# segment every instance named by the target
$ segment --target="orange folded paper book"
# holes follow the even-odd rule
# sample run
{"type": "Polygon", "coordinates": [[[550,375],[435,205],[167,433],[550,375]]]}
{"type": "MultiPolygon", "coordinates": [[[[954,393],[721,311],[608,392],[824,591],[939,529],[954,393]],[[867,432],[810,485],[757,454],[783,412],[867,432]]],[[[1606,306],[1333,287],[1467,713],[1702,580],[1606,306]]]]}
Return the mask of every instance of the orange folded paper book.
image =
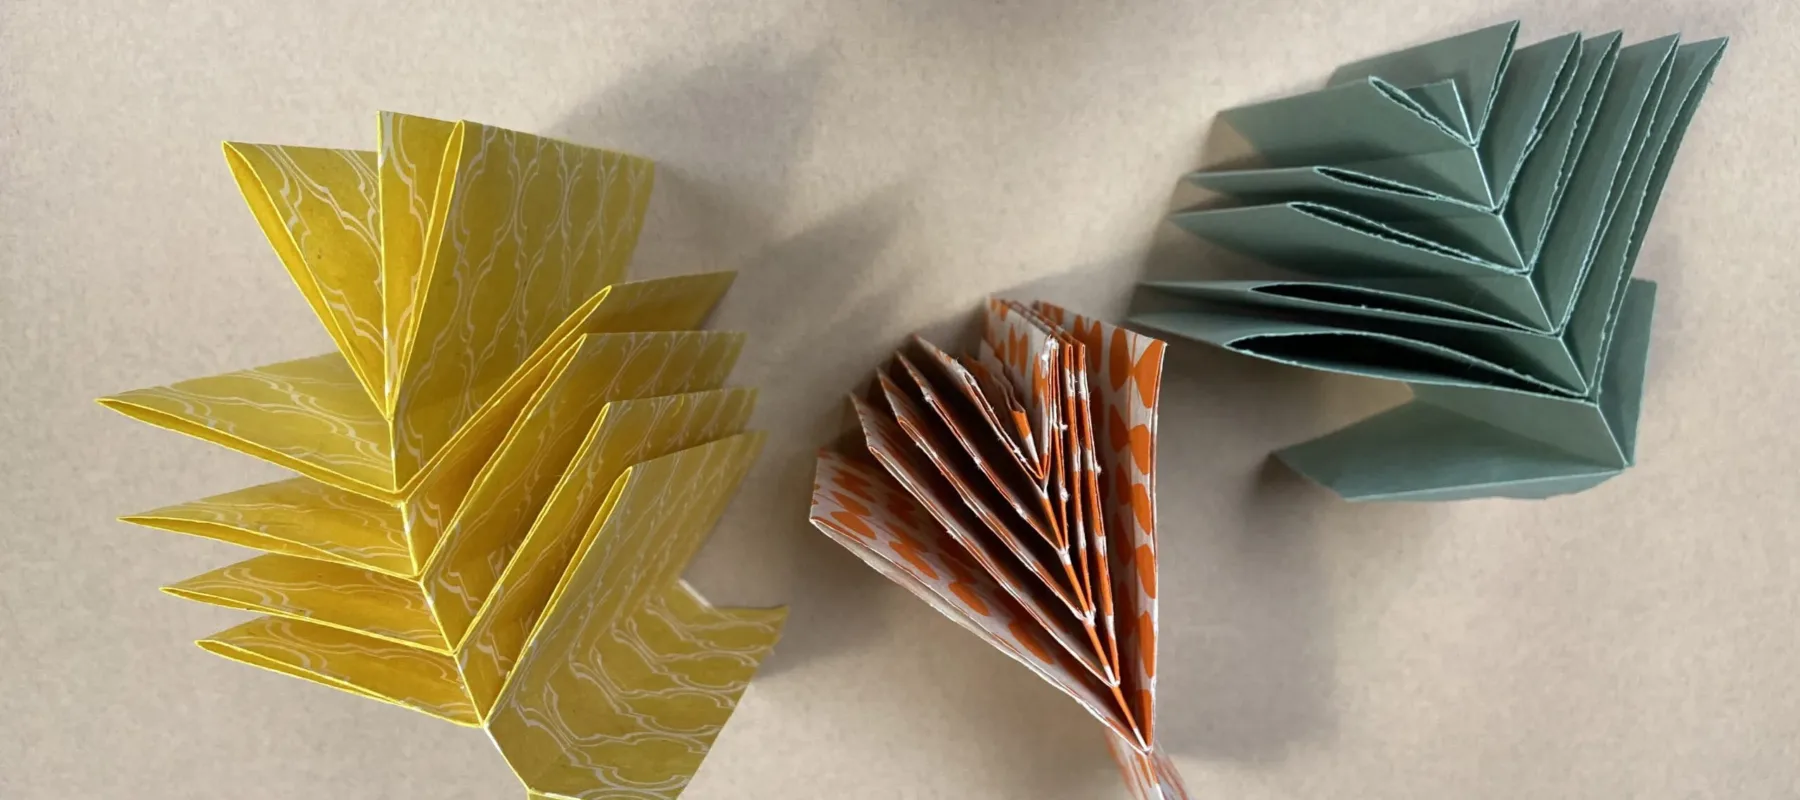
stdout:
{"type": "Polygon", "coordinates": [[[1073,698],[1105,726],[1108,742],[1134,797],[1144,800],[1184,800],[1190,796],[1155,739],[1156,630],[1155,447],[1157,395],[1164,343],[1051,305],[989,300],[978,352],[953,357],[917,336],[878,371],[867,395],[852,397],[864,446],[820,453],[811,509],[812,524],[880,572],[1073,698]]]}

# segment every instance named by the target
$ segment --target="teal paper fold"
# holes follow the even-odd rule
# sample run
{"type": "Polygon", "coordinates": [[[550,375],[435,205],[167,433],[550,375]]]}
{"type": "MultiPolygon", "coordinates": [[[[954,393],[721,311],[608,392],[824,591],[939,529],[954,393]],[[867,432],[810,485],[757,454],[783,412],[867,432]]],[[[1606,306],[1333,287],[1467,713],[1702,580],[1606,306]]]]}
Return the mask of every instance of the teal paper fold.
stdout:
{"type": "Polygon", "coordinates": [[[1178,212],[1171,221],[1195,235],[1294,275],[1265,280],[1156,282],[1145,286],[1179,300],[1177,309],[1134,316],[1139,326],[1294,366],[1406,382],[1415,394],[1409,403],[1276,454],[1294,470],[1351,500],[1449,500],[1482,497],[1542,498],[1587,489],[1632,466],[1656,287],[1631,273],[1680,142],[1727,45],[1724,38],[1684,44],[1674,35],[1622,47],[1622,34],[1566,35],[1518,48],[1516,21],[1344,66],[1320,90],[1230,110],[1221,116],[1260,152],[1266,167],[1192,173],[1187,180],[1232,198],[1235,205],[1178,212]]]}

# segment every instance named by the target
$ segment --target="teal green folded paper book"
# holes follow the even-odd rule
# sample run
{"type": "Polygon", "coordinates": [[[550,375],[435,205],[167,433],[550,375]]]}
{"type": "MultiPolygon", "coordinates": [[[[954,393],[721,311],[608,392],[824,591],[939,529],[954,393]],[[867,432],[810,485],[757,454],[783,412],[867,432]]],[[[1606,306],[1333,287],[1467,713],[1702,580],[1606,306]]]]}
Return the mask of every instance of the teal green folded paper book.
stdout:
{"type": "Polygon", "coordinates": [[[1221,117],[1260,154],[1257,168],[1200,171],[1187,180],[1232,199],[1230,205],[1177,212],[1172,221],[1194,235],[1289,274],[1264,280],[1162,281],[1147,284],[1176,307],[1133,316],[1138,327],[1208,343],[1242,354],[1301,367],[1404,382],[1414,391],[1411,402],[1276,454],[1290,468],[1347,499],[1431,501],[1486,497],[1543,498],[1588,489],[1631,467],[1657,287],[1631,275],[1675,154],[1727,44],[1723,38],[1684,44],[1674,35],[1623,47],[1619,32],[1589,38],[1573,33],[1516,48],[1516,21],[1350,64],[1333,73],[1326,89],[1228,110],[1221,117]]]}

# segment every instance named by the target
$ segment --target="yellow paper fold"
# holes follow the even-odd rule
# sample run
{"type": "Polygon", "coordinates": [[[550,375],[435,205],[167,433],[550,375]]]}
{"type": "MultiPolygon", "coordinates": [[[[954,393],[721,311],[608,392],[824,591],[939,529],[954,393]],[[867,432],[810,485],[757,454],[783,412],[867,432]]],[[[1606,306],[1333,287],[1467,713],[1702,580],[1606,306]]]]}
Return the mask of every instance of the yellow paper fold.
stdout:
{"type": "Polygon", "coordinates": [[[163,587],[169,595],[262,615],[198,642],[223,657],[474,727],[529,717],[557,737],[554,751],[540,752],[513,728],[494,735],[533,797],[588,797],[612,785],[650,787],[656,797],[678,794],[779,632],[785,609],[714,609],[679,580],[680,572],[726,505],[761,445],[761,433],[744,433],[755,391],[724,386],[744,342],[742,334],[697,331],[733,282],[730,272],[624,282],[653,181],[653,166],[645,159],[473,123],[382,113],[375,152],[229,142],[225,159],[275,254],[335,343],[338,352],[117,394],[100,403],[132,418],[267,461],[298,476],[123,517],[134,524],[243,546],[261,554],[163,587]],[[586,719],[597,703],[632,717],[632,725],[586,719]],[[592,771],[595,758],[617,758],[618,765],[592,771]]]}

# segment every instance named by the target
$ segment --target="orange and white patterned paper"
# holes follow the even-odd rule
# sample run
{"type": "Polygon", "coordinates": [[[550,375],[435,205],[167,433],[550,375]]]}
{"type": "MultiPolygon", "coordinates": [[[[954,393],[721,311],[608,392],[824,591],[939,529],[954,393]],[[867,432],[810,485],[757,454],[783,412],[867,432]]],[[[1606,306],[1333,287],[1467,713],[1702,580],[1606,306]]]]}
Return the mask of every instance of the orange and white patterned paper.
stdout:
{"type": "Polygon", "coordinates": [[[1163,342],[1047,304],[989,300],[977,351],[956,358],[917,337],[878,370],[868,394],[852,398],[864,439],[855,452],[823,451],[819,458],[811,518],[815,526],[881,572],[1071,697],[1105,725],[1108,745],[1133,796],[1142,800],[1185,800],[1189,795],[1155,739],[1156,571],[1154,444],[1163,342]]]}

